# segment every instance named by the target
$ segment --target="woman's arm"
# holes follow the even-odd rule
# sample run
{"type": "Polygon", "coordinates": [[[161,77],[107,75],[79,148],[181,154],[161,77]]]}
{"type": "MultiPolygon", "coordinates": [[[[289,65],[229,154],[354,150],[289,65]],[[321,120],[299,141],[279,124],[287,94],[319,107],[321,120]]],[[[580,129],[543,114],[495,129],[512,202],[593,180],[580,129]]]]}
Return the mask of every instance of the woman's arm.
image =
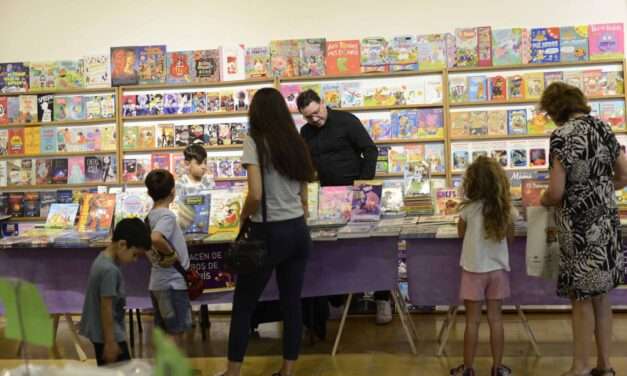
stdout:
{"type": "Polygon", "coordinates": [[[549,180],[549,186],[542,196],[541,200],[541,204],[546,207],[553,206],[560,206],[565,191],[566,177],[566,172],[560,161],[556,158],[554,158],[552,167],[550,171],[549,180]]]}
{"type": "Polygon", "coordinates": [[[627,184],[627,158],[624,152],[621,150],[618,158],[615,163],[614,168],[614,174],[613,181],[615,190],[619,190],[624,188],[627,184]]]}
{"type": "Polygon", "coordinates": [[[302,182],[301,185],[300,197],[304,212],[304,215],[305,219],[308,219],[308,183],[306,182],[302,182]]]}
{"type": "Polygon", "coordinates": [[[241,221],[240,225],[257,211],[261,202],[262,196],[262,186],[261,171],[258,165],[248,164],[246,166],[247,173],[248,189],[247,196],[240,215],[241,221]]]}
{"type": "Polygon", "coordinates": [[[457,227],[458,237],[462,239],[464,238],[466,230],[466,222],[460,217],[458,220],[457,227]]]}

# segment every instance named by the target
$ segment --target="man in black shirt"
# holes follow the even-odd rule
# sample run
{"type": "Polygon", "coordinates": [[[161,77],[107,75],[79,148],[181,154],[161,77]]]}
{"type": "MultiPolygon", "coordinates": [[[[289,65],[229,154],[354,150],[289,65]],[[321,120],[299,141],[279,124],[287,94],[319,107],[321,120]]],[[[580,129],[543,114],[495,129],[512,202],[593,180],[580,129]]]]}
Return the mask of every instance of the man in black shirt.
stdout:
{"type": "MultiPolygon", "coordinates": [[[[316,169],[321,186],[344,186],[353,185],[354,180],[365,179],[371,179],[375,177],[378,149],[358,118],[349,112],[336,110],[327,107],[315,91],[307,90],[300,94],[297,99],[297,104],[299,111],[307,122],[301,129],[301,135],[308,145],[316,169]]],[[[378,324],[388,324],[392,319],[389,291],[375,292],[375,299],[377,303],[377,316],[376,320],[378,324]]]]}

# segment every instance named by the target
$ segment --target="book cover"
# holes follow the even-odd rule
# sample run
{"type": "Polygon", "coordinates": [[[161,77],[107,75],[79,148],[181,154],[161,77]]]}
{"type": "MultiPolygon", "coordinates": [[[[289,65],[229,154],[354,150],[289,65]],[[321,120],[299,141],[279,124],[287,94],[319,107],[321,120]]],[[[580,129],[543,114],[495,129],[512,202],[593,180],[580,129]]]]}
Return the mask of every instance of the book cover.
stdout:
{"type": "Polygon", "coordinates": [[[232,123],[231,126],[231,138],[232,144],[238,144],[240,145],[244,143],[245,138],[247,134],[247,131],[246,124],[242,123],[232,123]]]}
{"type": "Polygon", "coordinates": [[[469,152],[470,150],[469,144],[465,143],[451,143],[452,167],[453,171],[463,171],[468,167],[470,158],[469,152]]]}
{"type": "Polygon", "coordinates": [[[353,183],[352,205],[351,220],[356,222],[363,221],[378,221],[381,217],[381,201],[383,184],[383,180],[358,180],[353,183]]]}
{"type": "Polygon", "coordinates": [[[521,183],[522,203],[524,207],[541,207],[541,199],[542,195],[547,188],[548,190],[548,180],[540,179],[522,179],[521,183]]]}
{"type": "Polygon", "coordinates": [[[583,91],[586,96],[600,96],[604,95],[603,84],[602,82],[603,78],[603,72],[599,69],[592,69],[583,71],[583,83],[584,89],[583,91]]]}
{"type": "Polygon", "coordinates": [[[523,64],[522,51],[522,38],[523,30],[520,28],[510,28],[506,29],[496,29],[492,31],[492,60],[494,66],[505,65],[518,65],[523,64]]]}
{"type": "Polygon", "coordinates": [[[20,162],[20,185],[33,185],[35,182],[35,169],[36,165],[33,159],[21,159],[20,162]]]}
{"type": "Polygon", "coordinates": [[[418,70],[418,58],[417,41],[415,35],[399,35],[392,38],[389,44],[388,51],[388,59],[390,71],[414,71],[418,70]]]}
{"type": "Polygon", "coordinates": [[[228,157],[222,157],[217,160],[217,168],[218,172],[217,176],[223,178],[229,178],[234,176],[233,169],[233,159],[232,159],[228,157]]]}
{"type": "Polygon", "coordinates": [[[116,199],[114,223],[114,228],[122,219],[131,218],[137,218],[144,220],[150,211],[153,204],[152,200],[147,193],[137,192],[131,192],[127,191],[116,194],[116,199]]]}
{"type": "Polygon", "coordinates": [[[456,50],[456,67],[473,67],[478,65],[478,37],[476,28],[455,28],[456,50]]]}
{"type": "Polygon", "coordinates": [[[507,110],[495,110],[493,111],[488,111],[487,121],[488,123],[488,136],[507,136],[508,123],[507,122],[507,110]]]}
{"type": "Polygon", "coordinates": [[[502,76],[498,75],[489,78],[489,100],[494,101],[507,101],[507,80],[502,76]]]}
{"type": "Polygon", "coordinates": [[[9,124],[13,123],[17,123],[19,120],[19,97],[15,96],[16,97],[10,97],[6,98],[7,102],[7,118],[9,124]]]}
{"type": "Polygon", "coordinates": [[[37,108],[38,106],[38,102],[37,95],[19,95],[19,109],[18,122],[23,123],[28,123],[37,122],[38,116],[38,112],[37,108]]]}
{"type": "Polygon", "coordinates": [[[377,174],[381,173],[386,174],[389,172],[388,153],[389,153],[390,146],[378,146],[378,153],[376,165],[376,172],[377,174]]]}
{"type": "Polygon", "coordinates": [[[137,160],[134,158],[125,156],[123,162],[123,175],[122,177],[124,182],[131,182],[138,181],[136,173],[137,167],[137,160]]]}
{"type": "Polygon", "coordinates": [[[45,62],[29,62],[29,83],[30,91],[37,91],[56,90],[56,78],[59,73],[59,67],[56,61],[47,61],[45,62]]]}
{"type": "Polygon", "coordinates": [[[164,98],[163,113],[166,114],[175,114],[179,113],[179,105],[177,93],[172,92],[164,94],[164,98]]]}
{"type": "Polygon", "coordinates": [[[209,235],[215,235],[219,234],[225,236],[235,238],[239,230],[240,222],[240,215],[244,197],[242,192],[220,189],[212,192],[210,200],[210,210],[209,235]]]}
{"type": "Polygon", "coordinates": [[[139,144],[139,126],[127,126],[123,128],[123,148],[127,150],[137,149],[139,144]]]}
{"type": "Polygon", "coordinates": [[[624,88],[624,79],[621,73],[617,71],[609,71],[607,72],[603,72],[603,78],[602,82],[604,82],[603,89],[604,95],[619,95],[625,93],[624,88]]]}
{"type": "Polygon", "coordinates": [[[25,146],[24,133],[24,128],[10,128],[8,134],[9,139],[8,140],[8,155],[23,155],[25,151],[24,150],[25,146]]]}
{"type": "Polygon", "coordinates": [[[102,129],[101,136],[101,151],[113,151],[117,149],[116,134],[116,126],[105,126],[100,128],[102,129]]]}
{"type": "Polygon", "coordinates": [[[487,76],[469,76],[468,79],[468,100],[472,102],[483,101],[487,100],[487,76]]]}
{"type": "Polygon", "coordinates": [[[77,96],[72,96],[68,98],[68,104],[67,111],[69,118],[68,120],[85,120],[85,111],[83,97],[76,95],[77,96]]]}
{"type": "Polygon", "coordinates": [[[432,173],[445,173],[444,144],[442,143],[426,143],[424,149],[424,161],[428,162],[432,173]]]}
{"type": "Polygon", "coordinates": [[[0,93],[28,92],[30,81],[29,68],[28,64],[20,62],[13,63],[0,63],[0,93]]]}
{"type": "Polygon", "coordinates": [[[447,67],[452,68],[456,66],[456,37],[454,33],[446,32],[448,33],[444,33],[445,42],[446,46],[446,51],[447,67]]]}
{"type": "Polygon", "coordinates": [[[57,158],[52,160],[52,178],[53,184],[68,184],[68,159],[64,158],[57,158]]]}
{"type": "Polygon", "coordinates": [[[146,175],[150,172],[151,168],[151,155],[138,155],[133,158],[135,170],[134,168],[134,177],[130,181],[144,181],[146,175]]]}
{"type": "Polygon", "coordinates": [[[388,47],[386,39],[382,37],[370,37],[368,38],[363,38],[360,43],[360,55],[361,69],[362,73],[386,72],[388,69],[388,47]]]}
{"type": "Polygon", "coordinates": [[[416,110],[396,110],[391,112],[390,113],[391,127],[398,130],[398,138],[407,140],[408,139],[414,139],[418,137],[418,115],[416,110]]]}
{"type": "Polygon", "coordinates": [[[475,137],[480,137],[488,135],[488,111],[470,111],[469,128],[469,135],[475,137]]]}
{"type": "Polygon", "coordinates": [[[391,119],[377,118],[379,119],[371,119],[369,122],[370,133],[373,140],[387,140],[391,138],[391,119]]]}
{"type": "Polygon", "coordinates": [[[167,52],[166,59],[166,82],[171,83],[188,83],[193,81],[192,70],[193,61],[192,57],[193,51],[175,51],[173,52],[167,52]]]}
{"type": "Polygon", "coordinates": [[[85,117],[87,119],[97,119],[102,118],[102,114],[101,97],[99,96],[86,96],[82,98],[84,99],[85,117]]]}
{"type": "Polygon", "coordinates": [[[189,143],[190,136],[189,129],[189,125],[178,125],[178,124],[174,126],[174,130],[175,134],[174,135],[175,145],[181,147],[187,146],[189,143]]]}
{"type": "Polygon", "coordinates": [[[78,213],[79,205],[78,203],[53,203],[50,207],[48,215],[46,220],[45,227],[48,228],[69,229],[73,228],[78,213]]]}
{"type": "Polygon", "coordinates": [[[404,87],[405,91],[404,94],[405,104],[410,105],[414,104],[437,103],[441,103],[442,89],[441,80],[434,80],[427,78],[424,80],[413,80],[404,87]],[[427,84],[429,92],[427,96],[427,84]]]}
{"type": "Polygon", "coordinates": [[[569,70],[563,72],[563,81],[568,84],[576,87],[583,91],[584,91],[584,86],[583,71],[579,70],[569,70]]]}
{"type": "Polygon", "coordinates": [[[394,174],[402,173],[406,161],[405,146],[391,146],[388,152],[388,167],[389,173],[394,174]]]}
{"type": "Polygon", "coordinates": [[[418,138],[443,138],[444,136],[443,113],[442,109],[436,109],[418,109],[418,138]]]}
{"type": "Polygon", "coordinates": [[[613,130],[625,130],[625,107],[624,102],[620,100],[615,101],[604,101],[599,104],[600,119],[611,126],[613,130]]]}
{"type": "Polygon", "coordinates": [[[284,98],[288,107],[291,112],[297,112],[298,110],[296,100],[302,89],[300,84],[282,84],[280,87],[280,91],[284,98]]]}
{"type": "Polygon", "coordinates": [[[139,84],[151,84],[164,83],[166,79],[166,45],[152,45],[150,46],[141,46],[137,48],[138,62],[138,76],[139,84]]]}
{"type": "MultiPolygon", "coordinates": [[[[148,115],[154,116],[163,114],[164,101],[163,100],[163,94],[159,93],[148,94],[148,100],[147,104],[148,110],[148,115]]],[[[141,102],[140,104],[140,110],[141,108],[141,102]]],[[[138,98],[139,101],[139,95],[138,98]]]]}
{"type": "Polygon", "coordinates": [[[449,97],[451,101],[456,103],[463,102],[468,100],[468,82],[466,77],[462,76],[451,76],[449,79],[449,97]]]}
{"type": "Polygon", "coordinates": [[[58,190],[56,196],[57,196],[56,201],[57,202],[61,204],[72,203],[73,203],[73,191],[71,190],[58,190]]]}
{"type": "Polygon", "coordinates": [[[53,174],[52,159],[36,159],[36,184],[40,185],[44,185],[53,184],[53,174]]]}
{"type": "Polygon", "coordinates": [[[37,100],[37,120],[41,123],[51,122],[55,120],[53,116],[54,102],[54,96],[45,94],[43,95],[38,95],[37,100]]]}
{"type": "Polygon", "coordinates": [[[207,94],[207,102],[208,112],[219,112],[221,109],[220,97],[220,93],[216,91],[209,91],[207,94]]]}
{"type": "Polygon", "coordinates": [[[78,232],[109,232],[113,221],[116,198],[116,194],[96,193],[83,193],[78,225],[78,232]]]}
{"type": "Polygon", "coordinates": [[[250,103],[251,97],[249,97],[249,92],[245,89],[236,89],[233,93],[234,111],[238,111],[243,112],[248,111],[250,103]]]}
{"type": "Polygon", "coordinates": [[[84,81],[84,86],[87,88],[106,88],[111,86],[111,74],[110,70],[111,68],[109,56],[102,54],[104,55],[91,55],[83,57],[84,81]]]}
{"type": "Polygon", "coordinates": [[[106,155],[108,156],[102,156],[98,157],[103,167],[102,179],[100,181],[110,183],[117,181],[117,160],[115,155],[110,155],[112,156],[106,155]]]}
{"type": "Polygon", "coordinates": [[[174,125],[172,124],[159,124],[157,127],[157,147],[175,147],[174,125]]]}
{"type": "Polygon", "coordinates": [[[560,28],[560,62],[575,62],[588,61],[589,57],[588,38],[588,25],[579,25],[575,26],[565,26],[560,28]]]}
{"type": "Polygon", "coordinates": [[[47,218],[49,214],[51,205],[54,203],[56,203],[57,195],[55,191],[42,191],[40,194],[40,217],[47,218]]]}
{"type": "Polygon", "coordinates": [[[178,93],[177,96],[177,101],[179,104],[179,111],[178,113],[186,114],[187,113],[193,113],[192,93],[178,93]]]}
{"type": "Polygon", "coordinates": [[[7,161],[7,185],[11,186],[20,185],[21,183],[21,159],[11,159],[7,161]]]}
{"type": "Polygon", "coordinates": [[[193,211],[193,219],[185,231],[185,233],[197,233],[208,234],[209,230],[210,200],[211,195],[189,195],[182,198],[182,203],[193,211]]]}
{"type": "Polygon", "coordinates": [[[381,208],[384,213],[399,213],[403,205],[403,182],[400,180],[385,180],[383,184],[381,202],[381,208]]]}
{"type": "Polygon", "coordinates": [[[548,168],[548,141],[544,140],[533,140],[528,142],[529,158],[529,162],[528,167],[533,168],[548,168]]]}
{"type": "Polygon", "coordinates": [[[299,40],[294,39],[292,40],[274,40],[270,42],[270,53],[271,69],[273,77],[295,77],[300,75],[299,68],[300,70],[300,47],[299,40]]]}
{"type": "Polygon", "coordinates": [[[137,148],[144,149],[150,149],[155,148],[155,127],[153,124],[148,126],[141,126],[137,127],[138,129],[137,148]]]}
{"type": "Polygon", "coordinates": [[[589,26],[589,50],[590,60],[594,61],[612,59],[622,59],[624,56],[624,34],[623,23],[608,23],[606,24],[593,24],[589,26]]]}
{"type": "Polygon", "coordinates": [[[550,72],[545,72],[544,75],[544,81],[545,87],[548,87],[551,83],[556,82],[562,82],[563,80],[563,72],[559,71],[554,71],[550,72]]]}
{"type": "Polygon", "coordinates": [[[201,145],[205,144],[205,126],[202,124],[193,124],[189,126],[189,131],[190,135],[189,142],[191,144],[201,144],[201,145]]]}
{"type": "Polygon", "coordinates": [[[208,112],[207,96],[205,92],[197,91],[199,92],[196,92],[192,93],[192,112],[197,113],[203,113],[208,112]]]}
{"type": "Polygon", "coordinates": [[[130,117],[137,116],[137,95],[124,95],[122,101],[122,112],[123,112],[122,116],[126,117],[130,117]]]}
{"type": "Polygon", "coordinates": [[[492,31],[490,26],[486,26],[477,28],[478,52],[478,66],[492,66],[492,31]]]}
{"type": "Polygon", "coordinates": [[[187,167],[185,164],[185,156],[182,154],[172,154],[171,157],[172,172],[175,177],[176,178],[180,178],[186,174],[187,172],[187,167]]]}
{"type": "Polygon", "coordinates": [[[436,191],[436,206],[438,215],[453,215],[459,213],[459,206],[462,201],[462,196],[457,188],[437,188],[436,191]]]}
{"type": "Polygon", "coordinates": [[[423,71],[428,70],[436,70],[445,68],[447,66],[446,49],[446,40],[444,34],[430,34],[426,35],[419,35],[416,41],[419,70],[423,71]]]}
{"type": "Polygon", "coordinates": [[[233,177],[245,177],[247,176],[247,172],[245,168],[243,166],[241,160],[237,157],[233,157],[232,160],[233,177]]]}
{"type": "Polygon", "coordinates": [[[39,154],[41,150],[41,144],[40,127],[30,127],[24,129],[24,138],[25,142],[24,147],[24,151],[25,155],[32,155],[39,154]]]}
{"type": "Polygon", "coordinates": [[[102,160],[96,156],[86,156],[85,159],[85,180],[89,183],[94,182],[98,182],[102,181],[103,174],[104,168],[102,160]]]}
{"type": "Polygon", "coordinates": [[[508,147],[510,156],[510,164],[512,168],[527,168],[528,162],[528,156],[527,141],[515,141],[508,143],[508,147]]]}
{"type": "Polygon", "coordinates": [[[246,80],[246,70],[245,66],[246,54],[244,45],[240,44],[235,44],[231,45],[220,46],[220,64],[221,80],[223,81],[246,80]]]}
{"type": "Polygon", "coordinates": [[[216,82],[220,80],[221,63],[220,62],[220,53],[218,49],[210,49],[208,50],[195,50],[192,54],[192,80],[195,82],[216,82]]]}
{"type": "Polygon", "coordinates": [[[323,97],[324,103],[328,106],[332,108],[337,108],[341,107],[341,92],[339,83],[324,83],[322,87],[323,97]]]}
{"type": "Polygon", "coordinates": [[[139,83],[139,64],[138,53],[139,47],[128,46],[126,47],[110,47],[111,79],[111,86],[136,85],[139,83]]]}
{"type": "Polygon", "coordinates": [[[350,220],[352,208],[353,186],[336,186],[332,187],[320,187],[318,217],[321,222],[345,222],[350,220]]]}
{"type": "Polygon", "coordinates": [[[494,159],[504,168],[509,168],[509,161],[508,150],[506,141],[499,141],[497,142],[493,142],[490,152],[490,157],[494,159]]]}
{"type": "Polygon", "coordinates": [[[523,109],[516,109],[514,110],[508,110],[508,135],[527,135],[527,111],[523,109]]]}
{"type": "Polygon", "coordinates": [[[68,160],[68,184],[81,184],[85,183],[85,161],[84,157],[69,157],[68,160]]]}
{"type": "Polygon", "coordinates": [[[232,90],[222,90],[220,93],[220,111],[230,112],[234,112],[235,110],[234,91],[232,90]]]}
{"type": "Polygon", "coordinates": [[[78,60],[65,60],[57,62],[58,66],[58,74],[55,78],[55,87],[60,90],[83,88],[84,86],[84,80],[83,59],[78,60]]]}
{"type": "Polygon", "coordinates": [[[5,96],[0,96],[0,125],[4,125],[8,124],[9,121],[8,116],[8,98],[5,96]]]}
{"type": "Polygon", "coordinates": [[[56,128],[57,142],[57,151],[60,152],[67,152],[68,150],[68,146],[72,144],[72,133],[69,128],[56,128]]]}
{"type": "Polygon", "coordinates": [[[99,96],[101,105],[101,117],[107,119],[113,118],[115,115],[115,96],[112,94],[107,94],[99,96]]]}
{"type": "Polygon", "coordinates": [[[7,129],[0,129],[0,156],[4,156],[8,154],[9,142],[9,130],[7,129]]]}
{"type": "Polygon", "coordinates": [[[160,169],[170,170],[170,154],[164,153],[156,153],[151,155],[151,170],[160,169]]]}
{"type": "Polygon", "coordinates": [[[533,100],[535,99],[539,100],[540,99],[545,87],[544,80],[544,72],[534,72],[525,74],[523,79],[525,83],[525,91],[524,98],[533,100]]]}
{"type": "MultiPolygon", "coordinates": [[[[421,160],[408,161],[403,168],[403,180],[405,199],[409,197],[423,195],[431,193],[428,164],[421,160]]],[[[429,201],[429,210],[432,207],[430,199],[429,201]]]]}
{"type": "Polygon", "coordinates": [[[341,40],[339,41],[328,41],[326,45],[326,75],[349,75],[361,73],[360,56],[360,40],[341,40]]]}
{"type": "Polygon", "coordinates": [[[450,117],[451,137],[465,137],[469,136],[470,118],[470,112],[466,111],[461,111],[459,112],[451,112],[450,117]]]}
{"type": "Polygon", "coordinates": [[[299,75],[311,77],[314,76],[325,76],[325,62],[326,40],[325,38],[315,38],[313,39],[304,39],[300,40],[300,70],[299,75]]]}
{"type": "Polygon", "coordinates": [[[530,32],[531,42],[531,59],[530,63],[538,64],[545,63],[553,63],[560,62],[560,27],[550,27],[548,28],[532,28],[530,32]]]}
{"type": "Polygon", "coordinates": [[[519,75],[516,75],[508,77],[508,81],[507,85],[508,89],[508,99],[523,99],[526,91],[525,86],[525,81],[523,76],[519,75]]]}
{"type": "MultiPolygon", "coordinates": [[[[439,77],[435,78],[431,78],[427,77],[425,80],[425,84],[424,89],[425,97],[424,102],[427,104],[437,104],[442,103],[443,91],[441,79],[439,77]]],[[[415,103],[413,101],[407,100],[407,104],[415,103]]]]}
{"type": "Polygon", "coordinates": [[[251,47],[246,49],[246,57],[245,66],[247,79],[262,79],[271,77],[270,70],[270,51],[268,47],[251,47]]]}

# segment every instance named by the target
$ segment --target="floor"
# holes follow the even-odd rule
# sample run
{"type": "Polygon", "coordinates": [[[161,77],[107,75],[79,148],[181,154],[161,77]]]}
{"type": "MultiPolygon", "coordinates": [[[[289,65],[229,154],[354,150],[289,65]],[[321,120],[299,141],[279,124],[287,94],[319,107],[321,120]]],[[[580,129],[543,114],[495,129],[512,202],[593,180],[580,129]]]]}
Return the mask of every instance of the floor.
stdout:
{"type": "MultiPolygon", "coordinates": [[[[386,375],[447,375],[450,368],[457,365],[461,360],[464,325],[461,317],[451,334],[445,356],[437,357],[437,334],[445,317],[444,313],[412,314],[420,336],[417,355],[412,355],[398,317],[388,326],[375,326],[373,316],[351,316],[348,320],[338,354],[334,359],[330,355],[333,343],[332,338],[314,344],[304,341],[303,354],[297,365],[297,375],[341,376],[386,375]]],[[[559,375],[569,367],[570,341],[571,336],[569,316],[565,313],[530,313],[527,317],[539,343],[542,357],[535,356],[516,314],[506,314],[506,362],[513,370],[515,375],[553,376],[559,375]]],[[[202,371],[202,375],[213,375],[224,368],[229,319],[228,315],[212,314],[209,336],[203,343],[199,330],[194,331],[188,340],[188,351],[193,367],[202,371]]],[[[259,337],[251,340],[243,375],[268,375],[277,370],[281,357],[280,326],[276,324],[265,324],[260,327],[259,337]]],[[[26,349],[30,358],[37,359],[35,363],[56,363],[79,359],[67,324],[62,320],[59,328],[57,354],[49,353],[47,349],[33,348],[26,349]]],[[[616,313],[615,318],[613,360],[615,368],[621,375],[627,371],[627,313],[616,313]]],[[[481,332],[476,367],[479,375],[488,375],[491,364],[489,349],[487,323],[483,323],[481,332]]],[[[134,357],[152,358],[152,350],[150,345],[151,317],[146,314],[143,318],[143,334],[135,340],[134,357]]],[[[15,342],[4,339],[0,330],[0,370],[13,367],[21,363],[16,357],[18,346],[15,342]]],[[[87,342],[81,342],[90,363],[94,363],[93,350],[87,342]]],[[[330,321],[329,332],[334,335],[338,327],[338,321],[330,321]]]]}

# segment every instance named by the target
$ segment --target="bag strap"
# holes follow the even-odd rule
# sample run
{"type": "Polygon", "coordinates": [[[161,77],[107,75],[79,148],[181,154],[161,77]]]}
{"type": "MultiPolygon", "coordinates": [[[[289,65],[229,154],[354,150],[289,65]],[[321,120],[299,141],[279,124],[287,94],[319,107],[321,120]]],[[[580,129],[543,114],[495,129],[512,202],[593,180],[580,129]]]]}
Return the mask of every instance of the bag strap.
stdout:
{"type": "MultiPolygon", "coordinates": [[[[173,263],[173,267],[181,274],[186,281],[187,281],[186,275],[186,271],[183,267],[177,257],[177,260],[173,263]]],[[[176,254],[176,249],[173,245],[169,240],[168,238],[162,235],[162,237],[168,244],[171,247],[175,254],[176,254]]],[[[147,215],[145,219],[145,223],[149,230],[152,232],[148,215],[147,215]]]]}
{"type": "Polygon", "coordinates": [[[266,198],[265,181],[264,177],[265,173],[264,167],[264,163],[262,162],[261,155],[258,148],[257,149],[257,155],[259,162],[261,178],[262,186],[262,222],[265,224],[267,221],[267,207],[266,198]]]}

